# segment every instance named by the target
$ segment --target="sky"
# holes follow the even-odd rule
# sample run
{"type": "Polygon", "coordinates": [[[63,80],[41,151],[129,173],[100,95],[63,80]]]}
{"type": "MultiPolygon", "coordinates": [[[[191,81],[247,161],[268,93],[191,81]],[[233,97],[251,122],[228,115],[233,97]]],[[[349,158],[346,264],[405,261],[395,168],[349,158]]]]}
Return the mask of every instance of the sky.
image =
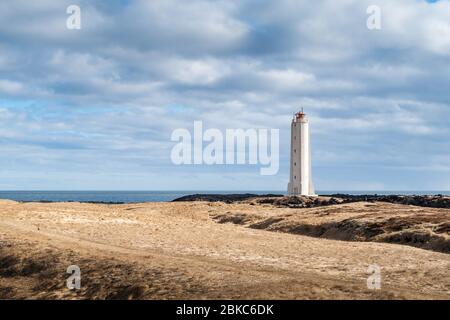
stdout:
{"type": "Polygon", "coordinates": [[[400,0],[317,0],[180,1],[166,0],[51,1],[5,0],[0,2],[0,190],[285,190],[289,177],[289,133],[292,114],[302,106],[309,117],[311,126],[313,177],[316,190],[450,190],[450,1],[400,0]],[[202,120],[205,128],[276,128],[280,130],[280,169],[276,175],[262,176],[258,165],[174,165],[170,157],[174,142],[169,139],[176,128],[192,129],[194,120],[202,120]],[[377,5],[381,10],[381,30],[369,30],[366,25],[368,5],[377,5]],[[81,29],[70,30],[66,26],[68,5],[78,5],[81,10],[81,29]]]}

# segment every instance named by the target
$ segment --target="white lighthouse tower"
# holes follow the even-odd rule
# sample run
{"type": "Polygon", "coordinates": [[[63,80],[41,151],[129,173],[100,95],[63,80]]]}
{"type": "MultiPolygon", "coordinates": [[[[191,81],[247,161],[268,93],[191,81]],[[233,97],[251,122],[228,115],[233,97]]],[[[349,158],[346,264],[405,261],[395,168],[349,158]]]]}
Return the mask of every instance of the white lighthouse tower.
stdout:
{"type": "Polygon", "coordinates": [[[288,185],[288,195],[296,195],[315,196],[314,188],[312,183],[311,160],[310,133],[308,120],[302,108],[302,111],[295,114],[291,124],[291,138],[290,161],[290,181],[288,185]]]}

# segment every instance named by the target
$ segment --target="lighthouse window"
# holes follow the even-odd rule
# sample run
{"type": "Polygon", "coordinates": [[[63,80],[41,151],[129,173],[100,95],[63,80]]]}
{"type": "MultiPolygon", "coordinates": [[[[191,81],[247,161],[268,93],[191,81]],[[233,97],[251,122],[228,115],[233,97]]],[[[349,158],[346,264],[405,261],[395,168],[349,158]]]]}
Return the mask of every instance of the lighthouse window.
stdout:
{"type": "Polygon", "coordinates": [[[296,179],[296,176],[294,176],[294,179],[296,179]]]}
{"type": "Polygon", "coordinates": [[[296,162],[294,162],[294,166],[296,166],[296,162]]]}

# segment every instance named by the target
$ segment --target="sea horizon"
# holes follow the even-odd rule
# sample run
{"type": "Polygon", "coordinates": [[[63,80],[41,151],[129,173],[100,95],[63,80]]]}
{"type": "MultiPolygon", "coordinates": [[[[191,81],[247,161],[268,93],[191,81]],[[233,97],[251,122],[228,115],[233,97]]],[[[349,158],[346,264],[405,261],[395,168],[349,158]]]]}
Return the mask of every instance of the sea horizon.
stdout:
{"type": "MultiPolygon", "coordinates": [[[[7,200],[30,202],[34,201],[49,202],[100,202],[123,203],[154,202],[162,202],[171,201],[180,197],[193,194],[243,194],[247,193],[256,194],[274,194],[285,195],[288,193],[283,190],[2,190],[0,193],[0,199],[7,200]]],[[[354,195],[417,195],[443,195],[450,196],[450,191],[440,190],[318,190],[317,195],[345,194],[354,195]]]]}

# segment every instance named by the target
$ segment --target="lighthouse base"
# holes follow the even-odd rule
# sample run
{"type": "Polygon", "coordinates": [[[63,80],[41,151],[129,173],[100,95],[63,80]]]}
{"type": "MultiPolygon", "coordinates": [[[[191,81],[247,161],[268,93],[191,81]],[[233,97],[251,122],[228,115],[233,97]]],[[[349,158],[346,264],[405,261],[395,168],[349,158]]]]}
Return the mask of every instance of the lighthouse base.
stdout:
{"type": "Polygon", "coordinates": [[[314,193],[314,190],[311,185],[310,190],[305,192],[304,190],[302,193],[301,188],[295,187],[294,188],[290,182],[288,184],[288,195],[291,196],[304,196],[317,197],[318,195],[314,193]],[[310,192],[311,191],[313,192],[310,192]]]}

